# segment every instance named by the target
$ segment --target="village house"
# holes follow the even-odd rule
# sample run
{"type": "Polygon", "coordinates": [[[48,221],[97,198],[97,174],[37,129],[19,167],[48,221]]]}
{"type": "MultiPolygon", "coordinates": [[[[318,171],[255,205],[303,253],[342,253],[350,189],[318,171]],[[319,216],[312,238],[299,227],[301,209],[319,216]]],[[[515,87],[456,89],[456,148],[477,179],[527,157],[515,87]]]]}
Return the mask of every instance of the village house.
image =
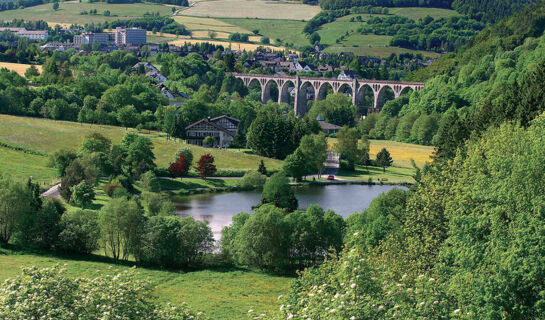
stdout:
{"type": "Polygon", "coordinates": [[[327,135],[333,134],[338,132],[341,128],[340,126],[326,122],[325,121],[325,120],[320,114],[316,119],[318,122],[322,131],[327,135]]]}
{"type": "Polygon", "coordinates": [[[317,70],[316,69],[316,67],[314,65],[308,64],[304,62],[300,61],[295,61],[297,62],[294,62],[293,70],[289,70],[292,71],[296,71],[294,72],[302,71],[306,71],[308,72],[317,70]]]}
{"type": "Polygon", "coordinates": [[[161,83],[165,82],[169,79],[167,77],[163,75],[159,72],[149,70],[146,74],[146,76],[154,79],[158,82],[161,83]]]}
{"type": "Polygon", "coordinates": [[[339,74],[337,78],[339,80],[352,80],[356,78],[356,76],[354,72],[349,70],[342,70],[339,74]]]}
{"type": "Polygon", "coordinates": [[[227,114],[214,118],[205,118],[189,125],[185,128],[186,132],[186,143],[200,146],[219,147],[226,148],[230,146],[236,134],[240,120],[231,117],[227,114]],[[203,140],[207,137],[213,137],[214,139],[213,145],[205,145],[203,140]]]}

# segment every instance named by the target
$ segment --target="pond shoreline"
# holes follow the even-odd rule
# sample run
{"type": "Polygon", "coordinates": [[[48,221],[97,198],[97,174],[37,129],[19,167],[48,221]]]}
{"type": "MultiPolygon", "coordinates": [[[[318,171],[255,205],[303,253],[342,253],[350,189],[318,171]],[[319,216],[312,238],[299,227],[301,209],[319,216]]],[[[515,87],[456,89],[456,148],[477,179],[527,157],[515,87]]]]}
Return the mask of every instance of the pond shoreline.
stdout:
{"type": "MultiPolygon", "coordinates": [[[[414,183],[405,182],[399,183],[385,181],[373,182],[358,180],[335,180],[331,181],[307,181],[295,183],[294,182],[290,183],[291,186],[296,188],[300,187],[311,186],[346,185],[368,185],[401,186],[408,188],[414,184],[414,183]]],[[[170,196],[186,196],[210,193],[224,193],[244,191],[255,191],[262,190],[263,186],[246,187],[230,186],[226,186],[224,187],[219,187],[197,188],[185,191],[175,190],[168,190],[162,191],[170,196]]]]}

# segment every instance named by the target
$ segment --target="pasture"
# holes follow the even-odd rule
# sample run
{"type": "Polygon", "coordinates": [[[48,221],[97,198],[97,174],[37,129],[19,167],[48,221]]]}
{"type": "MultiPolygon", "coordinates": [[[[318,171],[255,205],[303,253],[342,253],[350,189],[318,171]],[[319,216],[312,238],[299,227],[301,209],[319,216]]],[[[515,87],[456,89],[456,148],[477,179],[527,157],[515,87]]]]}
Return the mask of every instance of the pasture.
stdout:
{"type": "MultiPolygon", "coordinates": [[[[19,75],[24,76],[25,71],[32,65],[28,64],[14,63],[4,62],[0,62],[0,68],[5,68],[11,71],[14,71],[19,74],[19,75]]],[[[40,73],[41,73],[42,69],[42,65],[35,65],[35,66],[40,73]]]]}
{"type": "Polygon", "coordinates": [[[394,15],[403,16],[412,19],[416,21],[421,18],[423,18],[429,15],[435,19],[446,18],[456,16],[461,16],[457,11],[448,9],[436,8],[412,7],[401,7],[399,8],[389,8],[389,13],[394,15]]]}
{"type": "Polygon", "coordinates": [[[294,1],[272,1],[254,0],[250,1],[244,0],[215,0],[213,1],[203,1],[195,2],[195,4],[187,9],[180,11],[179,15],[195,16],[199,17],[246,18],[269,19],[304,20],[308,20],[321,11],[320,7],[302,4],[294,1]]]}
{"type": "Polygon", "coordinates": [[[57,11],[53,10],[51,3],[20,9],[0,12],[0,20],[11,20],[15,19],[36,20],[45,20],[53,26],[57,24],[65,25],[70,24],[78,24],[93,23],[123,19],[128,19],[142,16],[147,12],[158,12],[162,15],[171,15],[171,7],[159,4],[145,3],[121,4],[110,4],[105,2],[85,3],[87,2],[80,3],[76,1],[69,1],[67,2],[59,2],[59,8],[57,11]],[[96,8],[98,15],[80,15],[80,12],[92,10],[96,8]],[[110,16],[103,16],[105,10],[110,11],[110,16]]]}
{"type": "MultiPolygon", "coordinates": [[[[211,319],[247,319],[247,311],[252,309],[258,313],[268,313],[277,308],[277,297],[288,291],[291,278],[269,275],[244,269],[231,268],[215,269],[207,269],[188,272],[181,271],[137,268],[138,278],[150,281],[153,289],[153,296],[157,302],[178,304],[187,303],[190,308],[197,311],[203,311],[211,319]]],[[[41,255],[14,251],[6,249],[0,249],[0,282],[19,274],[21,267],[35,266],[39,268],[61,264],[67,271],[67,276],[74,277],[94,277],[98,275],[119,273],[132,267],[132,262],[117,262],[99,255],[72,258],[45,254],[41,255]]]]}
{"type": "Polygon", "coordinates": [[[0,146],[0,173],[8,173],[13,178],[20,181],[24,181],[32,176],[33,180],[46,185],[47,186],[53,184],[58,180],[55,177],[55,169],[48,167],[48,157],[44,155],[37,155],[15,150],[0,146]]]}
{"type": "MultiPolygon", "coordinates": [[[[89,133],[99,132],[111,139],[113,143],[118,143],[128,131],[120,127],[100,125],[81,124],[72,122],[60,121],[55,121],[47,119],[20,117],[4,115],[0,115],[0,140],[11,144],[46,153],[51,154],[60,149],[64,148],[77,150],[84,139],[89,133]]],[[[186,144],[179,140],[167,140],[163,133],[146,131],[140,133],[151,139],[154,145],[154,153],[156,157],[156,162],[159,167],[167,167],[178,150],[183,147],[187,147],[193,151],[195,160],[207,152],[213,155],[218,169],[233,169],[237,170],[257,168],[261,159],[263,159],[267,167],[272,169],[281,167],[282,161],[258,156],[246,153],[245,150],[205,148],[186,144]]]]}
{"type": "Polygon", "coordinates": [[[250,29],[245,28],[228,22],[223,19],[222,20],[210,18],[197,17],[183,16],[175,16],[174,19],[177,22],[184,25],[186,28],[192,31],[197,30],[206,31],[210,31],[230,33],[251,33],[250,29]]]}
{"type": "MultiPolygon", "coordinates": [[[[417,165],[421,167],[427,162],[431,162],[431,156],[434,150],[434,147],[386,140],[369,140],[370,146],[370,158],[375,159],[377,154],[382,148],[386,148],[390,152],[391,156],[394,161],[394,166],[397,166],[401,168],[407,168],[412,169],[411,160],[412,158],[417,165]]],[[[333,148],[336,143],[337,138],[328,138],[328,143],[330,148],[333,148]]]]}
{"type": "Polygon", "coordinates": [[[252,30],[247,32],[248,33],[254,30],[259,30],[259,34],[270,38],[271,42],[275,42],[279,38],[284,44],[289,43],[296,47],[303,47],[310,44],[307,36],[303,33],[303,29],[306,23],[301,21],[289,20],[261,19],[235,19],[225,18],[220,20],[231,25],[235,25],[245,30],[252,30]]]}

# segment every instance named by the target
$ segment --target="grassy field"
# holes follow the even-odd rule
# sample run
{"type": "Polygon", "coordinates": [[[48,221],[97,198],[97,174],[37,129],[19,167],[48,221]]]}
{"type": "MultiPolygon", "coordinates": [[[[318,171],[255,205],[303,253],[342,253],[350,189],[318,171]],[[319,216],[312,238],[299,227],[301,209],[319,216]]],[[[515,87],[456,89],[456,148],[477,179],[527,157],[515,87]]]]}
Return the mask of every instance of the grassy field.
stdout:
{"type": "Polygon", "coordinates": [[[431,162],[431,156],[434,150],[434,147],[411,144],[393,141],[377,140],[370,140],[370,155],[371,159],[375,158],[377,153],[380,152],[382,148],[386,148],[390,153],[395,165],[404,168],[412,168],[411,159],[413,159],[417,165],[421,167],[427,162],[431,162]]]}
{"type": "MultiPolygon", "coordinates": [[[[20,75],[24,76],[25,71],[32,65],[27,64],[15,63],[4,62],[0,62],[0,68],[5,68],[9,70],[14,71],[20,75]]],[[[41,73],[42,69],[42,65],[35,65],[35,66],[40,73],[41,73]]]]}
{"type": "Polygon", "coordinates": [[[258,47],[262,47],[273,50],[284,50],[285,48],[281,46],[275,46],[258,44],[250,43],[244,43],[225,41],[218,40],[198,39],[184,38],[180,38],[180,39],[169,41],[170,44],[173,44],[178,46],[182,46],[187,43],[188,44],[195,44],[207,42],[216,45],[221,45],[225,48],[230,48],[233,50],[241,50],[252,51],[258,48],[258,47]]]}
{"type": "MultiPolygon", "coordinates": [[[[149,280],[154,288],[154,296],[158,302],[178,304],[185,302],[194,310],[206,311],[206,315],[211,319],[247,319],[247,310],[252,309],[259,313],[267,313],[277,308],[276,300],[278,296],[287,292],[291,278],[268,275],[241,269],[216,270],[212,269],[189,272],[157,270],[142,268],[137,268],[138,277],[149,280]]],[[[47,267],[60,263],[67,271],[67,275],[74,277],[92,277],[102,274],[114,274],[127,269],[131,267],[130,263],[118,263],[100,256],[94,256],[71,259],[57,256],[22,253],[4,249],[0,249],[0,281],[16,276],[20,271],[20,267],[30,266],[47,267]]]]}
{"type": "Polygon", "coordinates": [[[321,10],[319,6],[312,6],[293,1],[269,1],[257,0],[253,1],[243,0],[214,0],[212,1],[202,1],[196,2],[194,6],[188,8],[180,12],[181,15],[204,17],[242,18],[275,19],[300,20],[308,20],[317,14],[321,10]]]}
{"type": "Polygon", "coordinates": [[[376,183],[380,181],[397,184],[402,183],[414,183],[414,180],[413,176],[415,172],[413,169],[395,166],[390,167],[386,169],[386,172],[383,172],[382,168],[374,167],[369,167],[367,168],[359,166],[356,166],[355,171],[350,171],[340,170],[336,176],[337,179],[346,180],[367,181],[372,180],[372,182],[376,183]]]}
{"type": "Polygon", "coordinates": [[[433,17],[434,19],[447,18],[454,16],[461,16],[457,11],[448,9],[434,8],[410,7],[402,7],[400,8],[390,8],[388,13],[396,15],[403,16],[415,20],[429,16],[433,17]]]}
{"type": "Polygon", "coordinates": [[[222,19],[222,20],[211,18],[196,17],[184,16],[175,16],[174,20],[186,26],[191,31],[197,30],[208,31],[222,32],[231,33],[251,33],[251,29],[242,28],[237,25],[226,22],[222,19]]]}
{"type": "Polygon", "coordinates": [[[270,38],[273,42],[279,39],[284,43],[288,43],[292,44],[296,47],[302,47],[311,43],[303,32],[303,29],[306,23],[301,21],[289,20],[261,19],[231,19],[225,18],[220,21],[222,21],[231,25],[234,25],[246,30],[259,30],[259,34],[270,38]]]}
{"type": "Polygon", "coordinates": [[[44,20],[52,25],[59,24],[70,24],[74,23],[78,24],[93,23],[116,20],[119,19],[127,19],[142,16],[147,12],[158,12],[162,15],[168,15],[172,13],[171,8],[165,5],[148,3],[118,4],[109,4],[105,2],[85,3],[80,3],[77,1],[71,1],[67,2],[59,2],[59,10],[56,11],[52,9],[52,4],[46,4],[14,10],[0,12],[0,20],[11,20],[15,19],[36,20],[44,20]],[[95,8],[99,13],[96,15],[80,15],[80,12],[90,10],[95,8]],[[108,9],[112,15],[104,17],[103,12],[108,9]]]}
{"type": "MultiPolygon", "coordinates": [[[[370,158],[375,159],[376,155],[382,148],[386,148],[390,152],[391,156],[394,161],[394,166],[412,169],[411,160],[412,158],[418,166],[422,166],[427,162],[431,162],[431,156],[434,150],[434,147],[411,144],[393,141],[381,140],[369,140],[370,144],[370,158]]],[[[328,143],[331,149],[336,143],[336,138],[328,138],[328,143]]]]}
{"type": "MultiPolygon", "coordinates": [[[[99,132],[108,137],[115,143],[119,142],[128,131],[122,128],[113,126],[102,126],[44,119],[0,115],[0,140],[16,145],[23,146],[30,149],[45,152],[50,154],[61,148],[77,149],[86,136],[93,132],[99,132]]],[[[156,132],[146,134],[154,144],[157,166],[166,167],[171,161],[177,150],[183,147],[189,148],[193,151],[195,160],[205,153],[210,153],[215,157],[217,169],[240,169],[257,168],[260,160],[264,160],[267,167],[272,169],[281,167],[281,161],[252,155],[235,149],[223,150],[187,145],[179,140],[167,140],[164,134],[156,132]]]]}
{"type": "Polygon", "coordinates": [[[4,147],[0,147],[0,173],[6,173],[10,174],[12,178],[22,181],[27,179],[28,177],[32,176],[35,181],[48,185],[52,184],[57,180],[54,179],[55,173],[55,169],[47,167],[48,161],[48,157],[46,156],[30,154],[19,151],[15,151],[4,147]]]}

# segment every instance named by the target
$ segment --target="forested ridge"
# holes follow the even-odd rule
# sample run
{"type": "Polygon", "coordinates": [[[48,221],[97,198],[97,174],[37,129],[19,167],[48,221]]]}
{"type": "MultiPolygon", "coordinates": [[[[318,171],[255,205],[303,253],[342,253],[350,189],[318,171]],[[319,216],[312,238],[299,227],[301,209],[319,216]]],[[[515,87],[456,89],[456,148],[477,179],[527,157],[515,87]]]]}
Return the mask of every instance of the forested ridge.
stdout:
{"type": "Polygon", "coordinates": [[[413,93],[399,111],[405,118],[416,113],[441,115],[434,163],[418,171],[415,177],[418,182],[408,191],[391,191],[377,198],[368,210],[348,217],[344,251],[317,268],[304,272],[293,285],[289,294],[281,298],[281,312],[273,319],[297,318],[330,319],[371,319],[543,319],[545,315],[544,285],[541,279],[545,273],[545,252],[542,247],[544,222],[543,160],[545,151],[542,141],[545,134],[545,38],[542,34],[545,10],[541,2],[486,30],[461,51],[443,58],[433,68],[420,74],[438,74],[429,80],[424,90],[413,93]]]}
{"type": "Polygon", "coordinates": [[[428,7],[454,9],[461,13],[469,16],[473,18],[487,22],[495,22],[507,17],[528,5],[537,1],[535,0],[443,0],[439,1],[429,0],[420,1],[414,0],[320,0],[319,3],[322,8],[327,10],[368,6],[387,7],[428,7]]]}

